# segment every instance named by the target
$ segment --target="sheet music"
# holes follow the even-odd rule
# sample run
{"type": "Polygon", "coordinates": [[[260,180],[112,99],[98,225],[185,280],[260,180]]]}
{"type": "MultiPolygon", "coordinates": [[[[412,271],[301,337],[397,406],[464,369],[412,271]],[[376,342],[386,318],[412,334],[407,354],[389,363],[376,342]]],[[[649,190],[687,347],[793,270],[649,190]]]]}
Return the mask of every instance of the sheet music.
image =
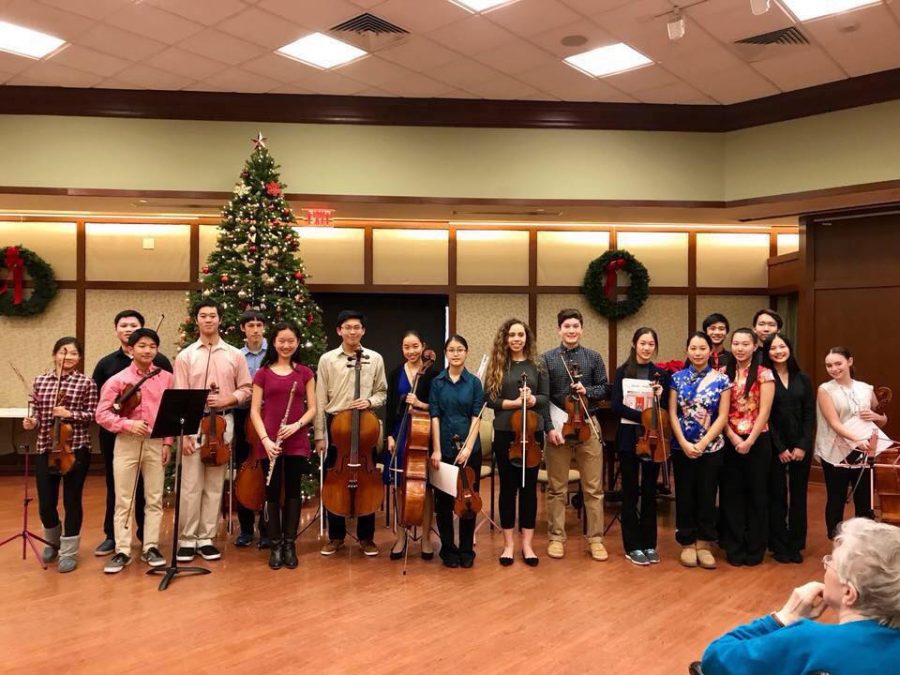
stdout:
{"type": "Polygon", "coordinates": [[[564,426],[568,419],[568,415],[565,411],[554,404],[555,403],[550,402],[550,416],[553,429],[561,433],[564,426]]]}
{"type": "Polygon", "coordinates": [[[439,470],[429,469],[429,483],[438,489],[453,497],[457,497],[457,483],[459,471],[458,465],[441,462],[439,470]]]}
{"type": "MultiPolygon", "coordinates": [[[[624,405],[635,410],[642,411],[648,408],[652,405],[653,397],[653,391],[652,384],[649,380],[624,378],[622,382],[624,405]]],[[[638,425],[638,423],[621,417],[620,423],[628,425],[638,425]]]]}

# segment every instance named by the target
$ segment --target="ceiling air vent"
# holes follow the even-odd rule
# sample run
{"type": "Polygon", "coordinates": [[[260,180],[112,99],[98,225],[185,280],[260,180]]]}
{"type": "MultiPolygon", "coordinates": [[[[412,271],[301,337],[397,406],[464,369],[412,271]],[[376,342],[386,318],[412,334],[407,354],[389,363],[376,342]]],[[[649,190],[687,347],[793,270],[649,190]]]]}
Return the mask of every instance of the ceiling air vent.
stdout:
{"type": "Polygon", "coordinates": [[[785,49],[803,49],[808,47],[810,43],[806,36],[796,26],[744,38],[733,43],[733,51],[746,62],[756,62],[785,54],[785,49]]]}
{"type": "Polygon", "coordinates": [[[335,38],[351,44],[370,53],[375,52],[388,46],[397,44],[407,39],[409,32],[403,28],[374,15],[369,13],[364,13],[341,23],[329,29],[328,34],[335,38]]]}

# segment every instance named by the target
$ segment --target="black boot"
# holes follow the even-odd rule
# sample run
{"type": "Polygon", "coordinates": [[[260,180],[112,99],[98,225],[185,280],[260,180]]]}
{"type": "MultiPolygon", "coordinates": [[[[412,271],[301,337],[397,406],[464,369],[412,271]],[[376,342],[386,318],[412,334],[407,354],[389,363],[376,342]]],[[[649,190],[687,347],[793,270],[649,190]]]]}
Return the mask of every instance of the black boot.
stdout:
{"type": "Polygon", "coordinates": [[[280,569],[284,565],[282,546],[281,510],[278,502],[267,502],[266,506],[267,512],[267,529],[268,535],[271,541],[270,555],[268,563],[270,568],[274,570],[280,569]]]}
{"type": "Polygon", "coordinates": [[[283,553],[284,565],[290,569],[294,569],[298,567],[299,562],[296,551],[295,542],[299,525],[301,503],[298,498],[286,499],[284,514],[284,534],[283,553]]]}

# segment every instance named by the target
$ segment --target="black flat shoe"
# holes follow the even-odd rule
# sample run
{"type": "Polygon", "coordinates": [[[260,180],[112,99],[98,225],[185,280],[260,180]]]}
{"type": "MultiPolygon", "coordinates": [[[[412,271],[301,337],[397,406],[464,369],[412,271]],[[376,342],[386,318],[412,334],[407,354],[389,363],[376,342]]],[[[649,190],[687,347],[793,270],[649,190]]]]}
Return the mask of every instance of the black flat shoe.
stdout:
{"type": "Polygon", "coordinates": [[[460,565],[459,559],[449,558],[442,561],[444,566],[450,568],[458,568],[460,565]]]}
{"type": "Polygon", "coordinates": [[[422,551],[420,555],[421,555],[421,559],[425,561],[429,561],[433,559],[434,557],[434,552],[426,552],[422,551]]]}
{"type": "Polygon", "coordinates": [[[502,566],[507,567],[513,565],[514,561],[514,557],[507,557],[501,555],[499,558],[499,562],[502,566]]]}
{"type": "Polygon", "coordinates": [[[404,557],[406,550],[406,546],[399,552],[391,550],[389,556],[389,560],[399,560],[404,557]]]}
{"type": "Polygon", "coordinates": [[[729,564],[736,567],[742,566],[746,563],[745,557],[743,553],[726,553],[726,559],[729,564]]]}
{"type": "Polygon", "coordinates": [[[473,567],[474,563],[474,558],[462,558],[459,564],[461,568],[469,569],[473,567]]]}
{"type": "Polygon", "coordinates": [[[526,565],[530,567],[534,567],[538,566],[539,562],[539,557],[526,557],[523,551],[522,553],[522,558],[526,565]]]}
{"type": "Polygon", "coordinates": [[[778,552],[773,554],[773,558],[778,562],[783,564],[787,564],[791,562],[791,556],[786,553],[778,552]]]}

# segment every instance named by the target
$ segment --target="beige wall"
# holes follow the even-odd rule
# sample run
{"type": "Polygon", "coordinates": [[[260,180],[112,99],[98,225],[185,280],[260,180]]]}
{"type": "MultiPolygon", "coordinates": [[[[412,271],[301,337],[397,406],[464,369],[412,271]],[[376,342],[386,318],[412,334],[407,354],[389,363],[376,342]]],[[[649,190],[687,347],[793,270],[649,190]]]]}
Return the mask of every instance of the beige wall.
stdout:
{"type": "Polygon", "coordinates": [[[0,220],[0,246],[21,245],[33,251],[52,267],[57,280],[75,280],[77,272],[75,252],[76,242],[76,223],[9,222],[0,220]]]}
{"type": "Polygon", "coordinates": [[[501,323],[509,318],[516,317],[527,321],[528,313],[528,295],[519,294],[484,293],[462,293],[457,295],[457,333],[464,337],[470,345],[467,365],[471,370],[475,371],[483,354],[490,356],[493,340],[501,323]]]}
{"type": "Polygon", "coordinates": [[[753,315],[757,310],[767,307],[769,303],[768,296],[760,295],[754,296],[732,295],[725,296],[709,295],[705,295],[697,297],[697,321],[696,330],[702,330],[702,320],[710,314],[716,312],[724,314],[729,321],[731,330],[743,327],[750,327],[753,315]]]}
{"type": "Polygon", "coordinates": [[[560,339],[558,334],[557,315],[560,310],[572,308],[580,311],[584,319],[584,329],[583,344],[588,347],[597,351],[606,359],[608,355],[609,333],[609,324],[607,320],[594,310],[593,310],[581,294],[538,294],[537,299],[537,319],[538,327],[537,342],[539,351],[544,352],[560,344],[560,339]]]}
{"type": "Polygon", "coordinates": [[[688,296],[664,295],[666,296],[651,296],[637,313],[618,322],[617,343],[617,363],[622,364],[629,355],[632,337],[637,328],[647,326],[656,330],[660,342],[657,360],[684,359],[683,343],[688,333],[688,296]]]}

